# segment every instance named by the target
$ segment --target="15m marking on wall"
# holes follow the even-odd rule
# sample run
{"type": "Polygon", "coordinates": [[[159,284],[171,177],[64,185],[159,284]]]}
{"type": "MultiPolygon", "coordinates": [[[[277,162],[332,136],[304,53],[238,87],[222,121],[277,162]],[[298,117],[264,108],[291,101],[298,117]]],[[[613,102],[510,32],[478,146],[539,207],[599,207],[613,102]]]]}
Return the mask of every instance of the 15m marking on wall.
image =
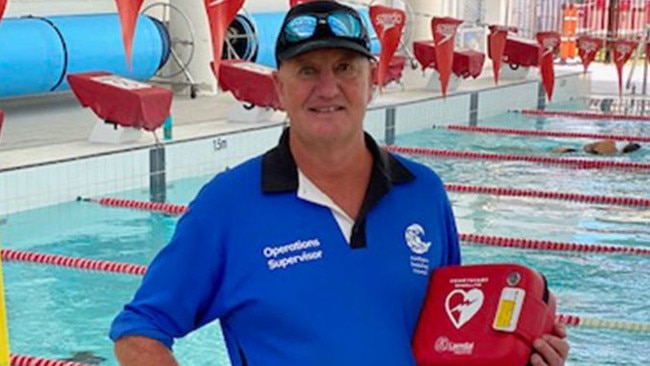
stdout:
{"type": "Polygon", "coordinates": [[[212,140],[212,147],[214,152],[216,152],[222,150],[227,149],[228,145],[228,141],[225,139],[218,137],[220,138],[217,138],[212,140]]]}

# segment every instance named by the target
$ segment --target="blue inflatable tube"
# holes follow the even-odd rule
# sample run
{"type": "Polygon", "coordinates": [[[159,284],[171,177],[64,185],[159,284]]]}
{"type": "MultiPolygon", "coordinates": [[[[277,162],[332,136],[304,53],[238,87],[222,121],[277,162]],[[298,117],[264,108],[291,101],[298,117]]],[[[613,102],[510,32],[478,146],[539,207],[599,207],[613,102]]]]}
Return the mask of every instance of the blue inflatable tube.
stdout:
{"type": "Polygon", "coordinates": [[[106,71],[137,80],[146,80],[152,77],[155,73],[168,59],[170,50],[170,38],[165,28],[159,21],[144,15],[139,16],[133,42],[132,69],[127,64],[122,41],[119,18],[117,14],[98,14],[94,15],[11,18],[3,19],[0,29],[0,98],[60,91],[69,89],[66,79],[66,74],[94,71],[106,71]]]}
{"type": "Polygon", "coordinates": [[[256,56],[254,59],[255,62],[271,67],[275,68],[277,67],[275,59],[275,45],[283,19],[286,13],[282,12],[274,12],[272,13],[253,13],[251,15],[258,41],[256,56]]]}
{"type": "Polygon", "coordinates": [[[0,97],[31,94],[49,91],[57,85],[66,67],[66,53],[62,46],[61,37],[49,24],[39,19],[30,18],[20,19],[6,18],[0,25],[0,81],[0,97]]]}
{"type": "MultiPolygon", "coordinates": [[[[250,16],[254,25],[258,39],[258,47],[254,61],[273,68],[277,67],[275,59],[275,44],[284,17],[286,12],[269,12],[267,13],[254,13],[250,16]]],[[[373,27],[370,22],[369,11],[367,8],[361,8],[356,10],[358,11],[370,34],[371,42],[371,49],[374,54],[380,54],[380,44],[373,27]]]]}

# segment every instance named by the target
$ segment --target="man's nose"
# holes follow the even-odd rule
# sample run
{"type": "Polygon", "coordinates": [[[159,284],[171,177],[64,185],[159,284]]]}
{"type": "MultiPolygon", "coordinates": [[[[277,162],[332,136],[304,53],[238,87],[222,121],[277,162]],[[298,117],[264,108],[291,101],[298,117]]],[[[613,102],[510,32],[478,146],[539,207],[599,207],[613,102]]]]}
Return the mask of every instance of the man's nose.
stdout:
{"type": "Polygon", "coordinates": [[[339,92],[339,81],[333,71],[330,70],[326,71],[322,71],[319,76],[315,89],[316,89],[318,95],[323,97],[330,98],[335,97],[339,92]]]}

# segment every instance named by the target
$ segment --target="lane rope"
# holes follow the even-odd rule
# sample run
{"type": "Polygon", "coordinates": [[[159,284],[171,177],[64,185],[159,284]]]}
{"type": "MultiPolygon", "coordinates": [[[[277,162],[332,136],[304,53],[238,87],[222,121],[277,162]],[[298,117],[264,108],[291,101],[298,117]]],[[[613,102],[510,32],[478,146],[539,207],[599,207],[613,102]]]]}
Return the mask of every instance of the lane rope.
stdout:
{"type": "MultiPolygon", "coordinates": [[[[524,197],[546,199],[581,202],[585,203],[640,207],[650,207],[650,199],[646,198],[619,196],[591,195],[566,192],[545,191],[539,190],[489,186],[479,186],[456,184],[445,184],[446,191],[460,193],[488,194],[498,196],[524,197]]],[[[187,206],[183,205],[168,203],[159,203],[136,200],[105,197],[101,198],[79,198],[79,201],[97,203],[104,206],[113,207],[128,208],[166,214],[175,215],[184,214],[187,210],[187,206]]]]}
{"type": "Polygon", "coordinates": [[[630,141],[639,142],[650,142],[650,137],[644,136],[631,136],[611,134],[572,132],[550,131],[531,130],[507,128],[503,128],[479,126],[449,125],[448,126],[434,125],[433,129],[443,129],[462,132],[498,134],[524,136],[547,137],[570,138],[586,138],[602,140],[630,141]]]}
{"type": "Polygon", "coordinates": [[[645,207],[650,207],[650,199],[645,198],[627,197],[621,197],[598,195],[590,195],[574,193],[547,191],[488,186],[478,186],[455,184],[445,184],[446,190],[450,192],[465,193],[487,194],[499,196],[524,197],[582,202],[586,203],[615,205],[645,207]]]}
{"type": "Polygon", "coordinates": [[[551,117],[567,117],[602,120],[618,120],[641,121],[650,121],[650,116],[645,116],[621,114],[609,114],[594,112],[582,112],[560,111],[538,110],[514,110],[510,112],[520,113],[524,115],[542,116],[551,117]]]}
{"type": "MultiPolygon", "coordinates": [[[[67,267],[77,267],[85,269],[91,269],[99,271],[118,272],[139,275],[143,275],[146,271],[146,266],[133,264],[93,260],[89,259],[58,256],[40,253],[32,253],[3,249],[2,254],[3,259],[12,260],[32,261],[42,264],[50,264],[59,265],[67,267]],[[88,267],[83,264],[89,262],[104,262],[107,266],[92,266],[88,267]],[[48,259],[54,257],[58,257],[56,260],[50,261],[48,259]]],[[[613,329],[640,332],[650,332],[650,324],[590,318],[583,318],[575,315],[557,314],[556,320],[569,326],[613,329]]],[[[82,364],[66,361],[50,360],[37,358],[29,356],[12,355],[10,359],[10,364],[14,366],[86,366],[82,364]]]]}
{"type": "Polygon", "coordinates": [[[1,249],[2,260],[7,261],[15,261],[54,265],[57,266],[74,268],[104,272],[108,272],[135,275],[144,275],[147,266],[134,264],[82,258],[58,255],[24,251],[9,249],[1,249]]]}
{"type": "Polygon", "coordinates": [[[427,148],[415,147],[397,146],[391,145],[384,148],[389,151],[400,154],[426,156],[431,156],[449,158],[457,158],[477,160],[512,161],[518,161],[538,163],[568,167],[580,169],[599,169],[603,168],[622,169],[629,169],[646,170],[650,169],[650,164],[620,161],[593,159],[559,158],[532,156],[509,154],[499,154],[464,151],[440,150],[427,148]]]}
{"type": "Polygon", "coordinates": [[[54,360],[43,358],[31,356],[16,354],[10,354],[10,365],[13,366],[93,366],[89,364],[78,363],[70,361],[54,360]]]}
{"type": "Polygon", "coordinates": [[[628,254],[646,256],[650,256],[650,248],[626,246],[617,246],[594,244],[590,244],[567,242],[563,242],[505,237],[481,235],[477,234],[459,233],[459,239],[464,242],[496,247],[512,248],[549,251],[560,251],[617,254],[628,254]]]}
{"type": "Polygon", "coordinates": [[[130,208],[149,211],[167,214],[171,214],[175,215],[183,213],[188,209],[184,206],[166,203],[152,202],[127,199],[123,199],[107,197],[99,198],[87,198],[77,197],[77,201],[90,202],[98,203],[105,206],[121,207],[130,208]]]}
{"type": "Polygon", "coordinates": [[[583,317],[572,315],[562,314],[558,314],[555,320],[568,326],[579,327],[594,328],[618,330],[647,333],[650,332],[650,323],[630,322],[583,317]]]}
{"type": "MultiPolygon", "coordinates": [[[[540,250],[557,251],[605,253],[643,255],[650,255],[650,248],[625,246],[617,246],[563,242],[506,237],[492,236],[473,234],[459,233],[459,238],[461,241],[490,246],[540,250]]],[[[110,203],[108,207],[117,207],[134,208],[142,210],[147,210],[147,201],[140,201],[109,198],[101,199],[84,200],[84,201],[97,203],[106,202],[110,203]],[[124,206],[117,206],[118,202],[124,206]]],[[[157,203],[152,203],[151,206],[156,208],[155,212],[175,215],[187,211],[187,206],[179,204],[168,203],[164,205],[171,211],[165,212],[161,212],[157,203]]],[[[452,190],[462,191],[468,186],[456,185],[451,185],[452,190]]],[[[500,188],[492,187],[487,187],[488,190],[500,190],[500,188]]],[[[641,203],[648,204],[648,202],[641,201],[641,203]]],[[[516,189],[514,193],[519,192],[516,189]]],[[[576,198],[580,198],[579,194],[576,198]]]]}

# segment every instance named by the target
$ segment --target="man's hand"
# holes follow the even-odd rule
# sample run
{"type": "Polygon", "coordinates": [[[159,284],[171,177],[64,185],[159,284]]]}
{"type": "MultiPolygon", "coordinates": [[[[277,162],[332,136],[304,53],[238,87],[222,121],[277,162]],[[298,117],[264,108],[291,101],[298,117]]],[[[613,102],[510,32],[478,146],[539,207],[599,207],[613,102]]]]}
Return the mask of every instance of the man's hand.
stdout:
{"type": "Polygon", "coordinates": [[[531,357],[531,364],[534,366],[563,366],[568,356],[570,347],[568,342],[566,339],[567,334],[565,326],[558,322],[556,322],[554,328],[553,334],[546,334],[534,341],[533,345],[536,352],[531,357]]]}

